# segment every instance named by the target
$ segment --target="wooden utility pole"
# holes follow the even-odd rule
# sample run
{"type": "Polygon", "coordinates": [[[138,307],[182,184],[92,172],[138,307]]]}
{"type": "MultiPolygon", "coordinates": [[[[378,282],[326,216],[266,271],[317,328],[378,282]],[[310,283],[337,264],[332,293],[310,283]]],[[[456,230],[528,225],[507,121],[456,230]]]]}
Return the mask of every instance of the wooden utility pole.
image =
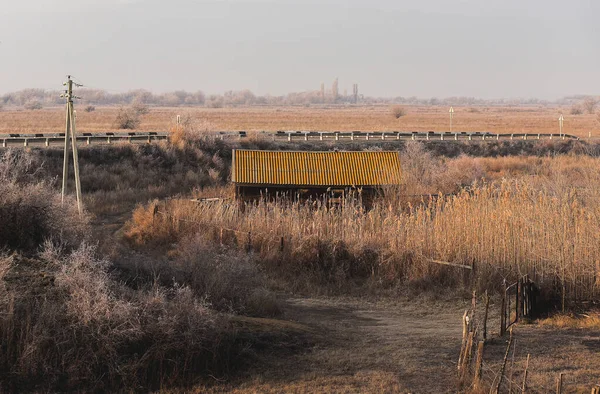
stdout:
{"type": "Polygon", "coordinates": [[[72,146],[75,179],[77,206],[80,216],[82,213],[82,203],[80,179],[79,172],[78,155],[76,141],[75,113],[73,105],[73,98],[79,98],[73,95],[73,85],[80,86],[72,81],[71,76],[68,76],[68,80],[62,84],[67,87],[64,94],[60,96],[66,98],[66,125],[64,151],[62,190],[61,199],[64,204],[64,198],[67,191],[68,166],[69,162],[69,142],[72,146]]]}

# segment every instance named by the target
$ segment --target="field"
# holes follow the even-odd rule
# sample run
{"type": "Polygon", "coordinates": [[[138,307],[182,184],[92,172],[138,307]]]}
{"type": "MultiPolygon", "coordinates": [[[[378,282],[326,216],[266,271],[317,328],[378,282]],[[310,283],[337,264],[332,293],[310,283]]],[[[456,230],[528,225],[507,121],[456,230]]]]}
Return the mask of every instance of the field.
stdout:
{"type": "MultiPolygon", "coordinates": [[[[501,392],[518,391],[529,353],[528,393],[554,392],[558,373],[563,373],[564,392],[587,392],[600,381],[600,310],[600,162],[598,143],[591,141],[502,142],[451,144],[436,142],[373,142],[368,148],[400,150],[404,184],[385,191],[368,211],[351,197],[338,206],[268,201],[242,208],[231,200],[231,150],[239,148],[323,150],[333,146],[307,142],[293,143],[254,139],[221,142],[204,133],[219,130],[447,130],[447,107],[407,107],[407,115],[394,119],[388,106],[365,107],[197,108],[152,108],[142,119],[139,131],[172,131],[176,114],[184,116],[184,126],[173,133],[170,140],[146,145],[89,146],[79,149],[85,216],[78,216],[71,197],[62,205],[59,194],[62,159],[61,149],[0,150],[0,348],[0,391],[57,391],[270,392],[487,392],[503,376],[501,392]],[[512,326],[514,339],[505,370],[500,374],[509,336],[499,337],[502,280],[512,283],[527,273],[539,287],[539,315],[512,326]],[[485,292],[491,296],[481,387],[472,386],[473,375],[457,375],[463,312],[471,308],[473,290],[478,306],[472,311],[478,339],[482,337],[485,292]],[[218,202],[191,201],[203,197],[221,197],[218,202]]],[[[454,130],[499,132],[558,133],[558,108],[456,108],[454,130]]],[[[14,111],[0,110],[0,133],[62,132],[64,110],[14,111]]],[[[78,131],[113,131],[117,108],[99,108],[92,112],[78,112],[78,131]]],[[[595,115],[566,116],[564,132],[600,138],[600,128],[595,115]]],[[[365,149],[359,143],[347,149],[365,149]]]]}
{"type": "MultiPolygon", "coordinates": [[[[319,107],[284,107],[194,108],[151,108],[149,114],[143,115],[139,131],[167,131],[174,123],[177,115],[188,116],[198,120],[200,127],[208,130],[231,131],[252,131],[303,130],[326,131],[388,131],[397,130],[420,131],[449,131],[449,115],[447,107],[405,107],[406,115],[397,119],[393,116],[389,105],[375,106],[319,107]]],[[[569,108],[539,107],[455,107],[453,131],[488,131],[494,133],[559,133],[558,117],[562,112],[565,116],[564,132],[581,137],[600,137],[600,125],[595,114],[569,115],[569,108]]],[[[0,114],[0,133],[62,132],[64,128],[64,112],[63,107],[33,111],[29,110],[12,110],[5,108],[0,114]]],[[[116,131],[115,120],[118,108],[103,107],[91,112],[78,111],[78,130],[88,132],[116,131]]]]}

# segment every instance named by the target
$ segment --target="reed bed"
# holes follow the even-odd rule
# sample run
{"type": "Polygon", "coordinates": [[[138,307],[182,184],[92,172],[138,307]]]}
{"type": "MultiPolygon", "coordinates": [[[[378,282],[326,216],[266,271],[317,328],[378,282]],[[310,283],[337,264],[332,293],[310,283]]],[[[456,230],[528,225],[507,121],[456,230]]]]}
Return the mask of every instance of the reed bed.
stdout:
{"type": "Polygon", "coordinates": [[[137,208],[125,234],[133,243],[170,245],[187,234],[200,233],[214,242],[251,251],[264,264],[285,273],[289,279],[298,278],[307,273],[316,275],[322,282],[335,283],[340,286],[349,279],[369,279],[371,283],[389,284],[416,281],[449,285],[459,285],[465,276],[462,269],[434,264],[431,259],[474,267],[473,283],[480,288],[495,288],[505,279],[512,280],[526,274],[535,280],[549,296],[563,297],[568,301],[588,300],[598,296],[600,283],[600,199],[595,192],[573,187],[556,190],[523,180],[504,181],[466,187],[458,195],[433,197],[414,206],[403,207],[398,198],[382,198],[372,209],[364,210],[359,201],[350,199],[335,208],[321,202],[291,203],[283,201],[265,201],[243,207],[230,202],[204,204],[185,200],[173,200],[137,208]]]}

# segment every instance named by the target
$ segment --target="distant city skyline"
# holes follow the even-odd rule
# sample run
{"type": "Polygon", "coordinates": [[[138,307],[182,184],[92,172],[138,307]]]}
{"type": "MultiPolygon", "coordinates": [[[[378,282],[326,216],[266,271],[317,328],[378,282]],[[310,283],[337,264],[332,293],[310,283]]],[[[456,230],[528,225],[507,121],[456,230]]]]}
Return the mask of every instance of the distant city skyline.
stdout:
{"type": "Polygon", "coordinates": [[[306,1],[268,0],[174,0],[168,3],[155,0],[81,0],[75,3],[64,0],[23,0],[11,3],[6,0],[0,9],[0,94],[30,88],[59,89],[66,74],[71,74],[89,87],[115,92],[143,89],[158,93],[177,90],[197,91],[213,94],[248,89],[258,95],[276,95],[320,89],[321,82],[329,90],[334,79],[339,77],[339,91],[352,93],[352,85],[357,82],[361,94],[374,97],[416,97],[535,98],[550,100],[576,94],[600,95],[600,4],[591,0],[528,0],[451,1],[441,0],[306,1]]]}

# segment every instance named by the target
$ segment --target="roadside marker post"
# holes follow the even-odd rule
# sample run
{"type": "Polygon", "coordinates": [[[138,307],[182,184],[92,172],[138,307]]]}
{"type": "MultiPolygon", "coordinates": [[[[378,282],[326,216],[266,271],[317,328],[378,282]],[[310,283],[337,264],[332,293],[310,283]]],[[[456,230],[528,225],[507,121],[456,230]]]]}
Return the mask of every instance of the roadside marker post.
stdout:
{"type": "Polygon", "coordinates": [[[564,118],[563,114],[560,114],[559,118],[559,122],[560,138],[563,138],[563,132],[564,122],[564,118]]]}
{"type": "Polygon", "coordinates": [[[453,107],[450,107],[449,113],[450,115],[450,132],[452,132],[453,126],[453,117],[454,111],[453,107]]]}

